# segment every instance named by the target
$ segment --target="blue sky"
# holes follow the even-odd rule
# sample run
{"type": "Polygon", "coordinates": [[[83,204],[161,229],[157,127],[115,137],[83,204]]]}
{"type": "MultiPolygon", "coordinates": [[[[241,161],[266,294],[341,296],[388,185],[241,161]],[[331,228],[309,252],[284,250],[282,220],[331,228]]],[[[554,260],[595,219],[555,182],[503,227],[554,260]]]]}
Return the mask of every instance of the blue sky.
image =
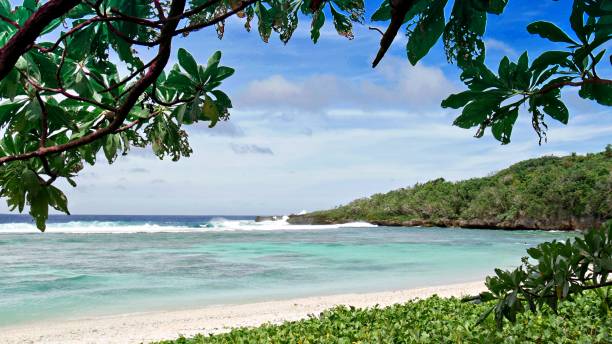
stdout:
{"type": "MultiPolygon", "coordinates": [[[[451,124],[458,112],[440,108],[439,102],[449,94],[462,89],[456,66],[447,64],[440,42],[418,66],[410,66],[405,56],[405,36],[399,35],[379,68],[369,67],[378,47],[379,34],[362,26],[356,27],[354,41],[336,35],[328,21],[318,44],[309,41],[309,22],[304,21],[289,44],[284,45],[275,37],[265,45],[255,32],[247,33],[236,19],[227,23],[225,38],[220,42],[213,31],[203,31],[178,40],[174,48],[187,47],[203,64],[214,50],[223,50],[222,63],[235,68],[237,73],[222,87],[232,98],[235,106],[230,121],[209,130],[205,124],[188,128],[194,155],[178,162],[160,161],[151,154],[137,151],[109,166],[101,160],[97,166],[87,167],[77,179],[78,188],[65,187],[73,213],[90,214],[279,214],[333,207],[357,198],[441,177],[452,180],[483,176],[524,159],[549,154],[583,153],[601,151],[607,143],[612,143],[612,115],[609,109],[579,99],[575,91],[564,92],[571,114],[568,127],[549,122],[548,142],[539,146],[526,112],[517,121],[511,145],[502,146],[488,134],[480,139],[473,138],[474,131],[455,128],[451,124]]],[[[526,49],[532,58],[555,45],[526,32],[526,24],[544,18],[565,27],[571,4],[569,0],[511,1],[503,16],[490,16],[486,35],[488,64],[494,68],[504,54],[515,59],[526,49]]],[[[373,13],[376,2],[368,2],[369,14],[373,13]]]]}

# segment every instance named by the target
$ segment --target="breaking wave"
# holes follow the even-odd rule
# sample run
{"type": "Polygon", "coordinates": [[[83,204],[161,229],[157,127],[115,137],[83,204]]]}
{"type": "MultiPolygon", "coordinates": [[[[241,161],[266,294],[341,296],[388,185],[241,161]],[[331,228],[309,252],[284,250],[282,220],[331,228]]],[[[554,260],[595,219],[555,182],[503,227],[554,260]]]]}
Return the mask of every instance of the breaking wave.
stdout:
{"type": "MultiPolygon", "coordinates": [[[[216,217],[196,225],[192,223],[186,224],[175,223],[171,224],[161,223],[156,223],[152,221],[142,223],[122,221],[76,221],[61,223],[49,223],[45,232],[52,233],[99,234],[161,233],[202,232],[237,231],[279,231],[302,230],[317,230],[347,228],[368,228],[377,226],[363,222],[359,222],[331,225],[292,225],[287,222],[288,217],[284,216],[281,220],[257,222],[253,220],[238,220],[216,217]]],[[[0,233],[39,233],[38,229],[32,224],[26,223],[1,223],[0,228],[0,233]]]]}

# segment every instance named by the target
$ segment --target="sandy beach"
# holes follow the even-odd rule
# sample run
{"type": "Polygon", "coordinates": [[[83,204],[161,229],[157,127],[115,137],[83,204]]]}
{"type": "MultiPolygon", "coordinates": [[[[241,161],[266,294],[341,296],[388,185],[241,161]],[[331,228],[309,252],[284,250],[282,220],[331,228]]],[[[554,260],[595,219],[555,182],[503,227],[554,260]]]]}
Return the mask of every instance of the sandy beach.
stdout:
{"type": "Polygon", "coordinates": [[[0,343],[9,343],[147,343],[153,341],[176,338],[180,335],[190,336],[200,333],[217,333],[227,331],[232,328],[246,326],[251,327],[266,323],[277,323],[301,319],[337,305],[351,305],[357,307],[387,306],[396,303],[401,303],[416,298],[423,298],[436,294],[440,296],[460,296],[477,294],[485,288],[483,282],[470,282],[458,284],[395,291],[359,294],[347,294],[328,296],[312,297],[238,305],[226,305],[212,306],[199,309],[174,311],[135,313],[57,322],[38,323],[25,326],[0,328],[0,343]]]}

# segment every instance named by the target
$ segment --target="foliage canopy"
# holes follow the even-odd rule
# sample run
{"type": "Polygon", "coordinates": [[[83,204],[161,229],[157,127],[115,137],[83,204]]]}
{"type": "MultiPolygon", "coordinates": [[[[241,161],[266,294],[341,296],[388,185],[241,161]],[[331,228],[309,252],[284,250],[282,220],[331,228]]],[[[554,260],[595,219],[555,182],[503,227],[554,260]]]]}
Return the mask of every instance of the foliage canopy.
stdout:
{"type": "MultiPolygon", "coordinates": [[[[7,0],[0,0],[0,125],[3,129],[0,145],[0,194],[13,210],[23,211],[28,204],[39,229],[44,230],[49,207],[68,213],[67,198],[53,183],[60,177],[75,186],[74,178],[86,163],[93,165],[100,153],[111,163],[120,155],[128,154],[130,147],[151,146],[155,155],[176,160],[192,153],[184,127],[201,121],[213,126],[220,120],[227,120],[233,103],[221,87],[224,80],[233,74],[233,69],[222,65],[220,52],[214,52],[206,64],[201,65],[185,50],[177,50],[178,64],[168,69],[174,38],[211,27],[223,38],[226,19],[235,16],[243,19],[246,31],[255,26],[260,37],[267,42],[274,32],[285,43],[291,38],[300,21],[309,20],[313,43],[319,41],[321,29],[328,18],[339,34],[352,40],[354,23],[365,23],[365,5],[363,0],[132,0],[25,0],[16,7],[7,0]]],[[[541,138],[545,135],[545,114],[566,124],[569,114],[560,97],[560,88],[579,87],[581,97],[610,106],[611,81],[599,76],[595,67],[604,60],[605,51],[600,48],[612,35],[612,7],[607,0],[575,0],[570,20],[574,38],[549,22],[535,22],[528,27],[529,31],[564,46],[564,50],[546,52],[529,63],[526,53],[515,63],[506,58],[501,61],[497,76],[484,65],[485,47],[483,40],[487,16],[502,14],[508,0],[383,0],[371,17],[372,21],[388,23],[373,65],[378,64],[403,26],[409,38],[406,49],[409,62],[416,65],[441,38],[449,60],[463,69],[462,78],[470,90],[449,97],[441,105],[464,110],[454,123],[465,128],[479,127],[477,136],[482,136],[487,127],[491,127],[493,135],[503,143],[508,143],[520,104],[528,104],[535,130],[541,138]],[[450,16],[446,19],[445,8],[450,8],[450,16]]]]}

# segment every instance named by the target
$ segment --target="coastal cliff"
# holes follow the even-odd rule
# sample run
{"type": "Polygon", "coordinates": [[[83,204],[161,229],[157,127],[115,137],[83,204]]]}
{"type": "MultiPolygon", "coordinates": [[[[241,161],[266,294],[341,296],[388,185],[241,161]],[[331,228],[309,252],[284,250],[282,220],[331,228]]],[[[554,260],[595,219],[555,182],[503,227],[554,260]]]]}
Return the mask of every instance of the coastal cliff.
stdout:
{"type": "Polygon", "coordinates": [[[520,162],[489,176],[454,182],[439,179],[382,194],[376,194],[333,209],[313,212],[301,215],[291,215],[288,220],[290,224],[332,224],[364,221],[383,226],[424,226],[511,229],[578,230],[599,226],[612,217],[612,145],[603,152],[583,156],[574,154],[563,157],[547,156],[520,162]]]}

